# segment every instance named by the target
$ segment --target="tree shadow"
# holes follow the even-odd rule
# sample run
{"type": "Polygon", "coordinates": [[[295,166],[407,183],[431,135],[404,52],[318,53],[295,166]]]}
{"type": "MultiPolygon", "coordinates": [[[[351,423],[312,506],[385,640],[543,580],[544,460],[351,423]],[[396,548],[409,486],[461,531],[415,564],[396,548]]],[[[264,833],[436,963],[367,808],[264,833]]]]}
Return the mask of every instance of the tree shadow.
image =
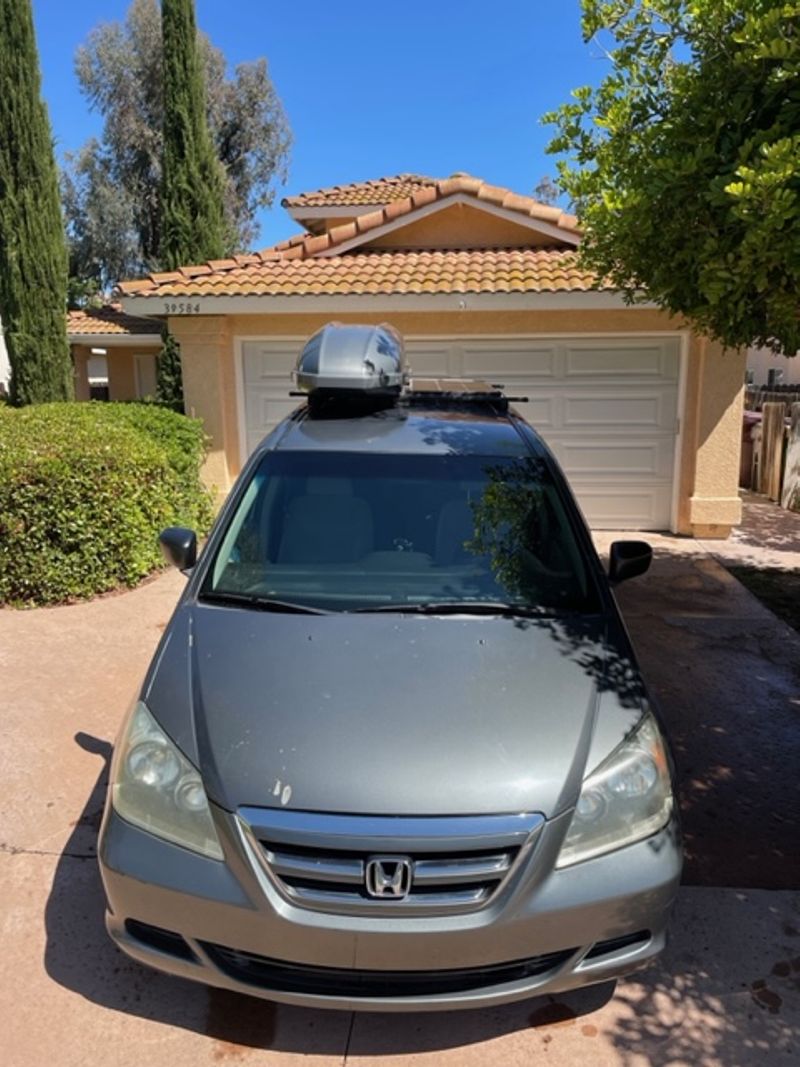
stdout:
{"type": "Polygon", "coordinates": [[[800,753],[800,644],[769,616],[743,612],[738,587],[720,566],[706,557],[674,557],[657,553],[649,575],[622,586],[617,597],[648,688],[656,699],[673,748],[685,850],[684,884],[733,887],[796,888],[800,883],[800,859],[796,828],[800,823],[800,792],[787,786],[795,780],[800,753]]]}
{"type": "Polygon", "coordinates": [[[798,909],[784,900],[772,903],[768,894],[744,890],[708,896],[709,890],[688,890],[679,898],[672,921],[673,939],[654,966],[619,983],[613,1014],[603,1032],[624,1067],[636,1067],[642,1063],[691,1064],[695,1067],[757,1067],[779,1061],[789,1063],[800,1041],[797,1006],[800,985],[800,934],[798,909]]]}

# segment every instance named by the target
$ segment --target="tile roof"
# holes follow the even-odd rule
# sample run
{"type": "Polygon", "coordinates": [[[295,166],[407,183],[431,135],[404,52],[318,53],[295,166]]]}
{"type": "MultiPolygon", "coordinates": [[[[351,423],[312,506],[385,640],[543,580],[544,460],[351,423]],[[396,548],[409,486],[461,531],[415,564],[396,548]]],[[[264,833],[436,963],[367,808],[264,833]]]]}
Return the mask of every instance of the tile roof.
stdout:
{"type": "Polygon", "coordinates": [[[156,320],[127,314],[120,304],[116,303],[97,308],[87,308],[67,311],[67,335],[73,335],[160,335],[163,324],[156,320]]]}
{"type": "Polygon", "coordinates": [[[563,291],[587,291],[599,288],[593,274],[578,266],[575,250],[524,248],[508,249],[355,252],[319,258],[287,258],[271,252],[239,257],[206,265],[204,270],[178,271],[120,284],[123,295],[154,297],[276,296],[505,293],[529,293],[563,291]]]}
{"type": "Polygon", "coordinates": [[[394,176],[324,188],[318,190],[284,198],[281,202],[282,206],[290,209],[301,208],[336,207],[371,205],[382,205],[411,196],[421,189],[435,184],[437,179],[425,176],[407,173],[394,176]]]}
{"type": "Polygon", "coordinates": [[[285,258],[317,255],[408,215],[421,208],[459,194],[475,197],[478,202],[502,208],[532,220],[544,222],[564,231],[565,239],[573,240],[581,235],[577,218],[557,207],[546,205],[530,197],[517,194],[506,188],[489,184],[480,179],[465,175],[458,175],[444,180],[435,180],[407,196],[393,200],[373,211],[358,216],[354,221],[334,226],[320,234],[300,234],[278,244],[268,251],[281,253],[285,258]]]}
{"type": "Polygon", "coordinates": [[[376,293],[540,292],[562,290],[586,290],[597,287],[591,274],[578,267],[573,248],[558,247],[560,230],[565,244],[574,245],[580,237],[577,219],[561,210],[462,173],[443,180],[408,174],[345,186],[334,187],[283,201],[289,206],[317,199],[331,206],[342,206],[350,197],[380,198],[383,203],[352,221],[332,226],[323,233],[302,233],[260,252],[211,261],[120,283],[116,291],[122,296],[297,295],[376,293]],[[474,198],[477,203],[498,207],[529,220],[548,223],[555,247],[452,250],[447,249],[382,251],[365,249],[370,233],[419,211],[456,195],[474,198]]]}

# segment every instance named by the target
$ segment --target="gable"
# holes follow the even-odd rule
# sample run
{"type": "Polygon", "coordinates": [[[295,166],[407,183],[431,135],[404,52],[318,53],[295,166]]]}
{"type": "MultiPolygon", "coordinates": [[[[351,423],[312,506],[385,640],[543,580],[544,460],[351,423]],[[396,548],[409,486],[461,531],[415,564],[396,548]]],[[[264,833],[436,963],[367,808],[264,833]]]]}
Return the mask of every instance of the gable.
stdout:
{"type": "Polygon", "coordinates": [[[571,242],[559,241],[522,219],[509,218],[476,205],[457,201],[422,217],[411,215],[407,222],[379,235],[359,246],[363,249],[472,249],[571,246],[571,242]]]}

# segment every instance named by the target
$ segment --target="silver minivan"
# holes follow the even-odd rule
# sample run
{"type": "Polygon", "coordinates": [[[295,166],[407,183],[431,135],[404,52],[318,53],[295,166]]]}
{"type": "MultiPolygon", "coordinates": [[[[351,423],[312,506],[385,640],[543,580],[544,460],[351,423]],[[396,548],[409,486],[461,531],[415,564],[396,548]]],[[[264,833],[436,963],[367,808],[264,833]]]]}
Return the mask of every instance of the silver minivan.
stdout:
{"type": "Polygon", "coordinates": [[[605,575],[584,521],[553,455],[498,388],[480,382],[407,380],[400,339],[390,328],[328,326],[301,353],[296,380],[308,397],[251,455],[198,560],[195,534],[179,527],[164,531],[161,545],[189,580],[116,743],[100,845],[109,934],[129,956],[172,974],[283,1002],[346,1009],[415,1010],[489,1005],[614,979],[644,965],[661,951],[682,865],[669,752],[611,592],[613,584],[647,570],[650,548],[639,540],[614,543],[605,575]]]}

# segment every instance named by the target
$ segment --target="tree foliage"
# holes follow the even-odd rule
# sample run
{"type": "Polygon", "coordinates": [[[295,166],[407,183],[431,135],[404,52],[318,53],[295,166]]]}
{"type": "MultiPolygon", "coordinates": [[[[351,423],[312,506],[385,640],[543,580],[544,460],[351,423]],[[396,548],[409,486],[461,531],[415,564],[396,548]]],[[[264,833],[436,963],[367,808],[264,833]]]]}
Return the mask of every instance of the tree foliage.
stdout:
{"type": "Polygon", "coordinates": [[[206,94],[200,62],[193,0],[162,0],[162,29],[164,64],[164,149],[162,165],[162,207],[160,257],[165,269],[174,270],[183,265],[222,257],[230,243],[226,238],[223,202],[224,173],[209,132],[206,113],[206,94]]]}
{"type": "MultiPolygon", "coordinates": [[[[98,25],[76,56],[76,72],[86,100],[105,118],[101,140],[90,140],[68,160],[62,183],[70,240],[71,274],[96,279],[104,290],[119,279],[162,267],[161,242],[164,71],[161,20],[158,0],[133,0],[124,23],[114,22],[98,25]]],[[[228,253],[249,248],[257,234],[256,214],[274,200],[274,181],[285,180],[291,136],[283,108],[270,79],[265,58],[237,66],[232,78],[227,75],[225,57],[202,32],[197,35],[207,96],[207,118],[217,153],[225,171],[224,196],[228,253]]]]}
{"type": "Polygon", "coordinates": [[[582,0],[584,36],[605,46],[612,68],[598,87],[576,89],[572,101],[544,118],[558,129],[549,151],[569,155],[559,166],[561,187],[568,193],[586,230],[580,253],[585,264],[617,285],[633,301],[641,291],[672,313],[683,315],[697,328],[731,347],[758,345],[793,355],[800,346],[800,3],[781,0],[582,0]]]}
{"type": "Polygon", "coordinates": [[[0,0],[0,221],[0,310],[11,369],[11,402],[22,404],[70,398],[74,388],[65,325],[67,262],[56,169],[48,116],[40,94],[39,65],[29,0],[0,0]]]}

